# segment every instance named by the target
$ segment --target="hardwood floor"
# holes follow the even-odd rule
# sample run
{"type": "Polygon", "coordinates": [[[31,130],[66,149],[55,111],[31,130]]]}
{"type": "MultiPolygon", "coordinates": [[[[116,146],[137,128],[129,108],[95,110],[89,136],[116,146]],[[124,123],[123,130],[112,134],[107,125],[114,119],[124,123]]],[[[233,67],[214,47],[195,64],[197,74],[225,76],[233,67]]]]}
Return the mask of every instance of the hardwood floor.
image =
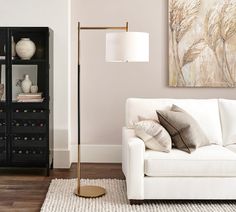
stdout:
{"type": "MultiPolygon", "coordinates": [[[[51,180],[55,178],[62,178],[66,179],[71,178],[76,178],[76,164],[72,164],[71,169],[53,169],[50,173],[50,177],[45,177],[44,172],[40,170],[0,170],[0,212],[36,212],[40,211],[41,206],[44,200],[51,180]]],[[[124,176],[121,170],[121,164],[81,164],[81,178],[87,178],[91,179],[102,178],[109,178],[124,179],[124,176]]]]}

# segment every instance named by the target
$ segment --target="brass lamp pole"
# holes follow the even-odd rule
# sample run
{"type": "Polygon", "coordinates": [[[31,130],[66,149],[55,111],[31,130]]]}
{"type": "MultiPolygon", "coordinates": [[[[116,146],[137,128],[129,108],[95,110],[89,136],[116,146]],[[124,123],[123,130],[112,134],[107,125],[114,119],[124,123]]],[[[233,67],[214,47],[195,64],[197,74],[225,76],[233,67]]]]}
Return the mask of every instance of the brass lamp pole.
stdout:
{"type": "Polygon", "coordinates": [[[127,21],[125,26],[117,27],[80,27],[80,23],[78,23],[78,155],[77,174],[78,180],[77,184],[77,188],[75,189],[74,194],[80,197],[94,198],[99,197],[105,195],[106,192],[104,188],[97,186],[89,186],[91,185],[81,186],[80,183],[80,171],[81,173],[80,164],[80,82],[79,84],[80,80],[80,30],[126,30],[124,31],[128,32],[128,23],[127,21]]]}

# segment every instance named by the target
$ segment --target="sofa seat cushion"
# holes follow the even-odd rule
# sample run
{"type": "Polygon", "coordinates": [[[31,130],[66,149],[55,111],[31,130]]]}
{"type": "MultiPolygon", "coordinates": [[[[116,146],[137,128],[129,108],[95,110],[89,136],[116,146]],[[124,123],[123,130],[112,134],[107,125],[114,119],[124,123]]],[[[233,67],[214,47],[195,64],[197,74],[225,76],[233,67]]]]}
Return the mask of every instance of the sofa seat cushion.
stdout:
{"type": "Polygon", "coordinates": [[[236,144],[234,144],[226,146],[226,148],[232,151],[236,154],[236,144]]]}
{"type": "Polygon", "coordinates": [[[172,149],[170,153],[158,152],[150,150],[146,150],[145,153],[144,171],[145,175],[152,177],[165,176],[171,176],[175,177],[180,176],[186,177],[190,176],[209,177],[216,177],[225,176],[227,177],[236,176],[236,154],[232,151],[226,148],[219,145],[211,145],[198,148],[196,151],[190,154],[177,149],[172,149]]]}

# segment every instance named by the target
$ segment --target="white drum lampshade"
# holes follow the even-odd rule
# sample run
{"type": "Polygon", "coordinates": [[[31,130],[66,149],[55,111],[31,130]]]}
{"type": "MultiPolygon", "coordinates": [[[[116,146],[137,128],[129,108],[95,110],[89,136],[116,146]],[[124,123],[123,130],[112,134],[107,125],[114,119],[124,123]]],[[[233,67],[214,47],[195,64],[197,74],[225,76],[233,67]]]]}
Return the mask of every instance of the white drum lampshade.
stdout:
{"type": "Polygon", "coordinates": [[[149,60],[149,34],[144,32],[115,32],[113,33],[107,33],[106,36],[106,61],[109,62],[148,62],[149,60]]]}

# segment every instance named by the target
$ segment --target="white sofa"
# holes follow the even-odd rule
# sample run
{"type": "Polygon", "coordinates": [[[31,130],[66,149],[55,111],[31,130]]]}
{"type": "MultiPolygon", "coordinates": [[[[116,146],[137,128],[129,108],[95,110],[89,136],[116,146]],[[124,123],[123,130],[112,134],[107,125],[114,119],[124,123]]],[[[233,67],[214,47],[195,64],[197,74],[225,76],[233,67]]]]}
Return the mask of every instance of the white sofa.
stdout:
{"type": "Polygon", "coordinates": [[[207,99],[203,100],[193,99],[132,99],[127,99],[126,106],[126,125],[123,129],[122,146],[122,168],[126,177],[127,191],[128,200],[163,199],[236,199],[236,100],[216,99],[207,99]],[[173,103],[190,113],[198,122],[207,136],[213,144],[212,145],[199,148],[191,154],[173,148],[170,153],[159,152],[146,149],[142,140],[135,136],[132,126],[134,122],[138,121],[138,116],[149,118],[156,118],[155,110],[170,108],[173,103]]]}

